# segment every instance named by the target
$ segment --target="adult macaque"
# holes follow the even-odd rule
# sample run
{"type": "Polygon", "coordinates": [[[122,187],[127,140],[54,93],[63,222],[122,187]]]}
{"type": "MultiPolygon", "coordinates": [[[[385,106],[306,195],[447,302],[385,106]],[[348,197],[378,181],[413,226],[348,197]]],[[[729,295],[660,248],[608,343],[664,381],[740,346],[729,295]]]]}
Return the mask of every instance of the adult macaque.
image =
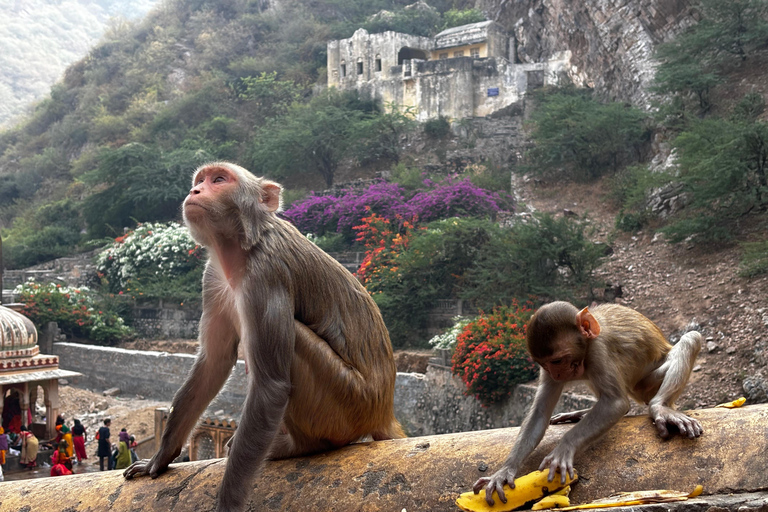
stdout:
{"type": "Polygon", "coordinates": [[[541,367],[538,389],[531,408],[522,425],[513,449],[501,469],[489,477],[480,478],[473,486],[475,494],[485,487],[487,503],[493,504],[493,490],[505,504],[503,484],[514,486],[514,480],[521,465],[542,439],[548,425],[570,421],[580,422],[564,435],[555,449],[543,459],[539,469],[549,468],[549,481],[558,470],[564,484],[566,473],[573,477],[573,461],[575,453],[603,434],[629,411],[629,397],[649,405],[649,413],[661,437],[669,437],[671,427],[690,438],[699,437],[703,431],[699,422],[674,409],[674,402],[684,389],[701,345],[701,335],[694,331],[687,332],[675,346],[670,345],[656,325],[638,312],[620,305],[606,304],[581,310],[566,302],[554,302],[541,307],[532,318],[526,329],[526,341],[531,356],[541,367]],[[591,409],[558,415],[550,418],[566,382],[585,379],[599,400],[591,409]]]}
{"type": "Polygon", "coordinates": [[[174,398],[158,452],[151,459],[138,461],[123,472],[126,478],[147,474],[154,478],[163,473],[176,457],[201,414],[223,386],[235,362],[239,342],[244,343],[249,387],[240,423],[232,442],[216,506],[219,511],[242,510],[247,503],[254,478],[266,460],[302,455],[336,448],[369,436],[376,440],[405,437],[392,411],[396,370],[389,336],[378,309],[364,288],[345,268],[306,239],[297,229],[277,216],[281,200],[281,187],[230,163],[213,163],[200,168],[194,173],[193,186],[183,204],[183,215],[193,237],[208,249],[209,257],[203,279],[203,311],[200,323],[200,347],[195,364],[174,398]]]}

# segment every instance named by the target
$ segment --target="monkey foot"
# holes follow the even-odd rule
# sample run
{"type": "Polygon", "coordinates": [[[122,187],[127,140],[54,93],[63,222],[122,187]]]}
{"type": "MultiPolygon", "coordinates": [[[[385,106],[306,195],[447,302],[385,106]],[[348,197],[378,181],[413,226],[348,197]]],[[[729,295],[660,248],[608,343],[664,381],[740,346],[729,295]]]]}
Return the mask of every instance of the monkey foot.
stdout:
{"type": "Polygon", "coordinates": [[[670,408],[662,407],[657,413],[653,415],[653,420],[658,432],[661,437],[666,439],[672,435],[676,429],[681,436],[685,436],[691,439],[701,436],[703,429],[700,423],[696,420],[680,412],[670,408]]]}

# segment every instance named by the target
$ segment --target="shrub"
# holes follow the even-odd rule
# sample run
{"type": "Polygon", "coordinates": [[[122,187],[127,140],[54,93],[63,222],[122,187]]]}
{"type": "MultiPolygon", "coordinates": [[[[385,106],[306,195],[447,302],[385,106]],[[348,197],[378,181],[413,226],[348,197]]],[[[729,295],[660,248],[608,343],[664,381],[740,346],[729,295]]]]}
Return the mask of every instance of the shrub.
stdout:
{"type": "Polygon", "coordinates": [[[122,294],[127,292],[134,297],[155,298],[186,298],[190,296],[199,297],[201,289],[201,274],[204,262],[203,250],[191,237],[186,227],[175,223],[146,223],[138,226],[135,230],[115,239],[114,243],[99,254],[97,261],[97,269],[104,285],[110,292],[122,294]]]}
{"type": "Polygon", "coordinates": [[[589,234],[593,229],[586,219],[556,218],[549,214],[534,214],[532,221],[525,223],[521,222],[509,229],[500,229],[478,252],[472,267],[465,272],[460,298],[473,300],[478,307],[487,308],[507,303],[514,298],[526,298],[532,295],[550,298],[571,298],[589,296],[592,290],[594,270],[599,266],[604,255],[604,248],[590,241],[589,234]]]}
{"type": "Polygon", "coordinates": [[[465,327],[475,319],[471,318],[459,316],[453,317],[454,325],[442,334],[436,335],[429,340],[429,345],[436,349],[450,350],[454,348],[457,342],[458,336],[463,332],[465,327]]]}
{"type": "Polygon", "coordinates": [[[418,332],[425,324],[429,298],[423,297],[428,288],[412,287],[411,282],[403,280],[403,273],[399,266],[398,259],[406,249],[414,234],[414,227],[405,220],[399,225],[374,213],[370,213],[360,226],[354,227],[358,235],[357,241],[366,247],[366,255],[356,275],[367,289],[380,309],[394,347],[399,347],[416,344],[419,342],[418,332]]]}
{"type": "Polygon", "coordinates": [[[573,88],[564,88],[551,91],[543,91],[536,94],[537,105],[531,117],[532,135],[536,146],[529,152],[530,164],[524,169],[537,174],[548,175],[556,179],[594,179],[610,171],[615,172],[622,167],[639,160],[643,148],[649,139],[649,132],[645,125],[646,115],[639,109],[620,103],[602,104],[595,99],[590,91],[573,88]]]}
{"type": "Polygon", "coordinates": [[[415,194],[401,211],[405,218],[417,219],[421,222],[426,222],[453,217],[489,217],[501,210],[513,210],[514,200],[510,195],[504,192],[497,192],[493,193],[474,185],[468,178],[457,182],[449,179],[438,183],[425,179],[426,190],[415,194]]]}
{"type": "Polygon", "coordinates": [[[115,311],[109,310],[88,287],[67,287],[52,283],[40,284],[31,281],[16,287],[14,291],[24,305],[21,312],[31,320],[40,331],[49,322],[54,321],[65,334],[78,338],[83,338],[102,343],[109,343],[133,337],[133,331],[115,311]]]}
{"type": "Polygon", "coordinates": [[[424,123],[424,131],[427,136],[433,139],[441,139],[446,137],[450,132],[450,123],[445,116],[439,116],[438,118],[430,119],[424,123]]]}
{"type": "Polygon", "coordinates": [[[743,277],[753,277],[762,274],[768,273],[768,241],[754,242],[746,243],[742,244],[743,254],[740,264],[739,275],[743,277]]]}
{"type": "Polygon", "coordinates": [[[306,234],[311,233],[318,236],[322,236],[329,231],[334,231],[338,223],[338,218],[336,212],[336,207],[340,199],[334,196],[316,196],[313,191],[306,199],[297,201],[283,213],[300,231],[306,234]]]}
{"type": "Polygon", "coordinates": [[[511,306],[497,307],[489,314],[481,314],[478,318],[466,325],[458,337],[455,351],[452,358],[452,373],[460,377],[467,387],[466,394],[473,395],[486,406],[503,401],[512,394],[515,385],[533,379],[536,374],[536,366],[527,353],[525,342],[525,325],[533,312],[529,303],[521,306],[514,302],[511,306]]]}

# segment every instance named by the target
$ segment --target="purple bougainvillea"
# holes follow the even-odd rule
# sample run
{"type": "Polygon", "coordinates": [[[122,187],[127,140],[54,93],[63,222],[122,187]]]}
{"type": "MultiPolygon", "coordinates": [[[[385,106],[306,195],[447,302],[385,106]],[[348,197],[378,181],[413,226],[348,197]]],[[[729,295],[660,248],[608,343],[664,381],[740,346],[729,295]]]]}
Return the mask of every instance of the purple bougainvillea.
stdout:
{"type": "Polygon", "coordinates": [[[303,233],[312,233],[318,235],[322,235],[327,232],[335,232],[338,221],[338,217],[335,213],[339,198],[332,196],[316,196],[313,192],[305,199],[296,203],[282,214],[287,218],[303,233]]]}
{"type": "Polygon", "coordinates": [[[512,210],[514,202],[510,194],[493,192],[477,187],[467,179],[456,181],[447,179],[440,182],[425,180],[424,187],[409,198],[405,190],[397,183],[378,182],[365,189],[346,189],[337,197],[312,195],[297,203],[284,213],[302,232],[320,235],[334,231],[342,233],[351,241],[354,236],[352,228],[361,223],[363,218],[373,212],[390,221],[401,219],[416,221],[423,223],[450,217],[484,217],[502,210],[512,210]]]}
{"type": "Polygon", "coordinates": [[[405,204],[405,190],[397,183],[378,182],[363,190],[348,189],[340,198],[336,211],[338,215],[338,226],[337,231],[347,234],[352,234],[352,227],[361,224],[363,217],[369,216],[372,211],[389,220],[394,220],[397,214],[405,204]],[[366,207],[370,207],[370,211],[366,211],[366,207]]]}
{"type": "Polygon", "coordinates": [[[467,179],[456,182],[449,180],[438,183],[426,179],[425,184],[427,189],[416,193],[407,203],[401,214],[406,218],[415,218],[424,223],[451,217],[482,217],[491,215],[501,210],[511,209],[513,202],[511,196],[504,194],[494,193],[476,186],[467,179]]]}

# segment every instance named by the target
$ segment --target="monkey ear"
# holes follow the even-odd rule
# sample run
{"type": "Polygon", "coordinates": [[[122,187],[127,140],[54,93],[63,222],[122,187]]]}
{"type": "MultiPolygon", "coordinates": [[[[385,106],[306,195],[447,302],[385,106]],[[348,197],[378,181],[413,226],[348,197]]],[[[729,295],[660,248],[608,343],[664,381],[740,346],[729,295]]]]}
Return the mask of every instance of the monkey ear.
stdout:
{"type": "Polygon", "coordinates": [[[280,210],[281,206],[281,188],[278,184],[271,182],[262,183],[262,196],[260,200],[269,212],[275,212],[280,210]]]}
{"type": "Polygon", "coordinates": [[[588,339],[594,339],[600,334],[601,328],[596,318],[589,312],[588,307],[586,307],[577,314],[577,324],[581,334],[588,339]]]}

